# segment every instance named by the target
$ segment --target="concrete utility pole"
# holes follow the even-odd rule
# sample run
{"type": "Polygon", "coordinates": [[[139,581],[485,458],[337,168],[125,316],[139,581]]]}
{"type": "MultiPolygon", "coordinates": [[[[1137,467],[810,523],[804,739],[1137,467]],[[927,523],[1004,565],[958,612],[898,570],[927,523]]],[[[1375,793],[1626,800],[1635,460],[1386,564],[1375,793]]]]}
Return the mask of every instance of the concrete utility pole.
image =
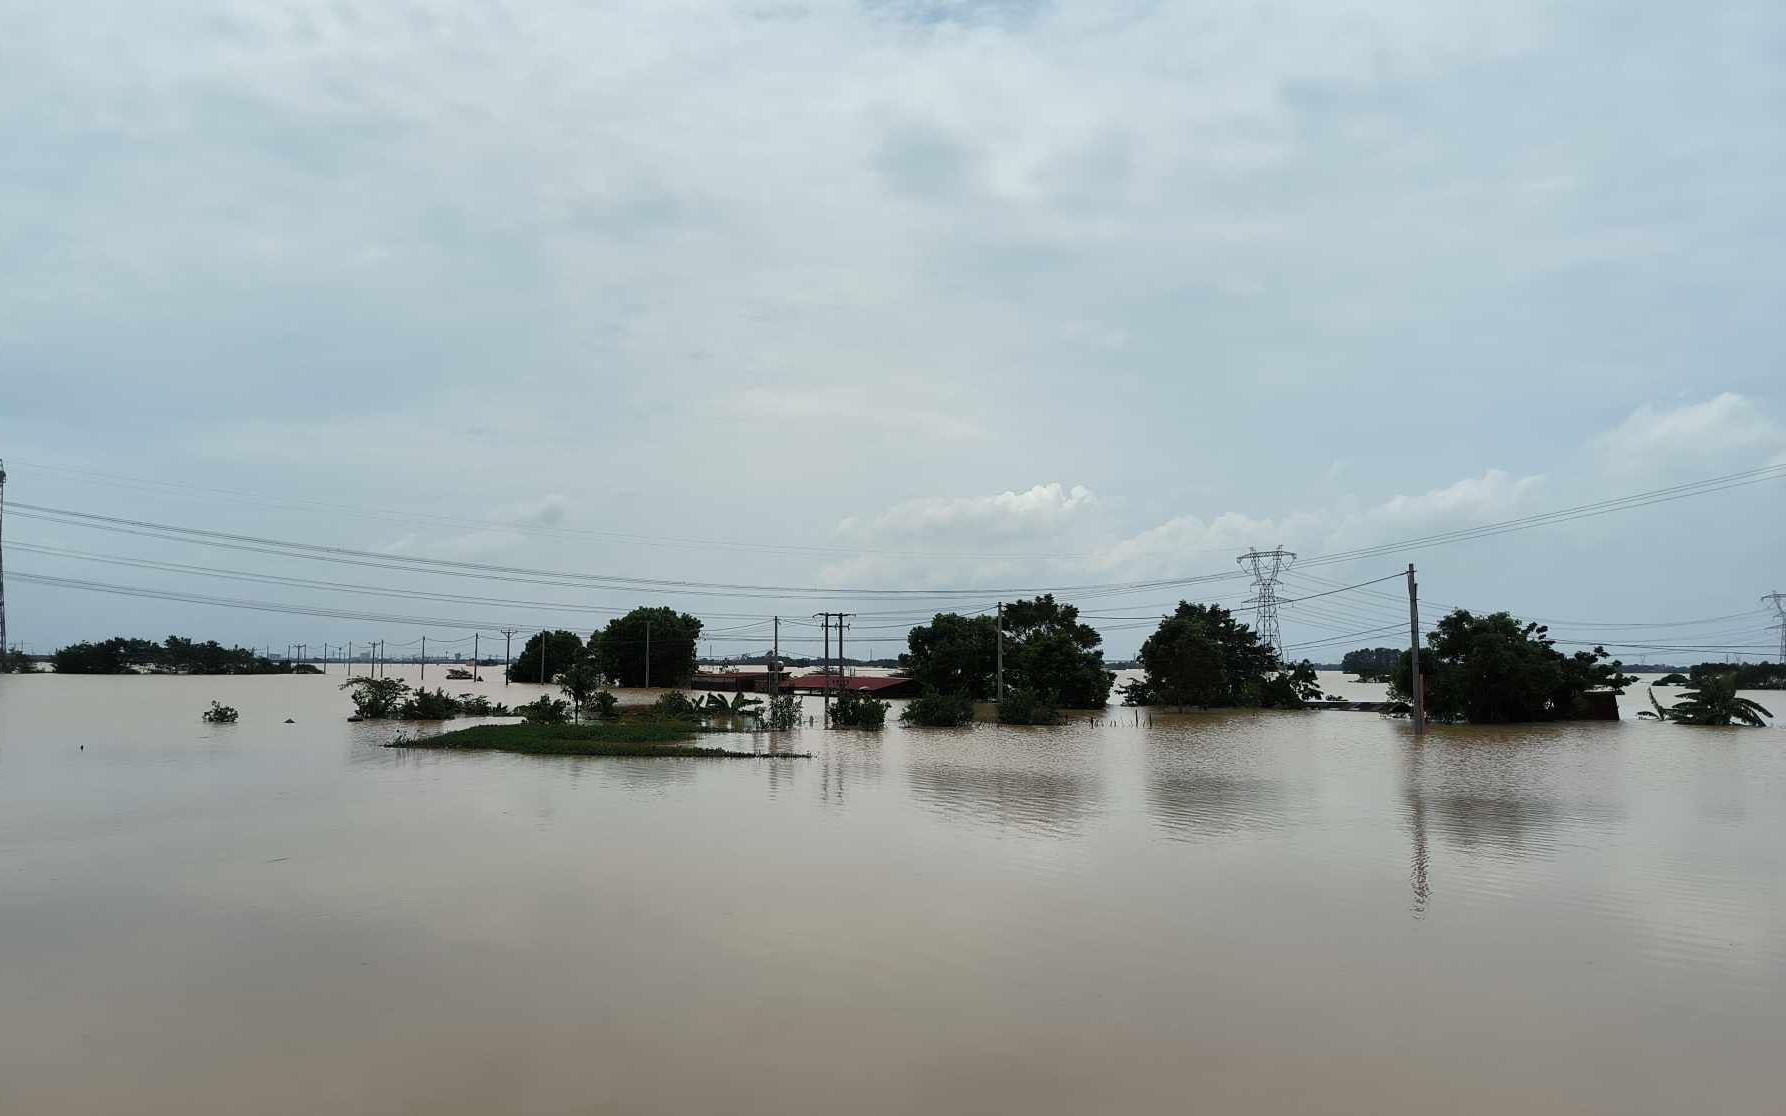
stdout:
{"type": "Polygon", "coordinates": [[[5,598],[3,533],[4,509],[4,497],[6,476],[3,460],[0,460],[0,658],[4,658],[10,646],[7,641],[5,598]]]}
{"type": "Polygon", "coordinates": [[[996,665],[996,684],[995,693],[997,701],[1002,702],[1004,695],[1004,676],[1003,619],[1003,601],[997,603],[997,618],[996,622],[997,640],[996,665]]]}
{"type": "Polygon", "coordinates": [[[511,648],[512,638],[516,633],[516,629],[506,628],[501,630],[505,638],[505,662],[503,679],[505,687],[509,684],[509,678],[511,666],[511,648]]]}
{"type": "Polygon", "coordinates": [[[420,672],[420,679],[425,681],[427,660],[426,643],[426,635],[421,637],[420,672]]]}
{"type": "Polygon", "coordinates": [[[1410,563],[1407,570],[1407,581],[1410,610],[1410,644],[1412,675],[1411,687],[1413,724],[1417,736],[1426,732],[1426,722],[1424,704],[1424,684],[1420,669],[1420,631],[1417,588],[1414,564],[1410,563]]]}
{"type": "Polygon", "coordinates": [[[1267,552],[1260,552],[1253,548],[1237,559],[1237,563],[1252,576],[1254,596],[1242,605],[1255,605],[1256,613],[1255,627],[1261,641],[1277,650],[1280,661],[1285,657],[1279,624],[1275,591],[1280,576],[1297,557],[1295,553],[1287,551],[1281,546],[1267,552]]]}
{"type": "Polygon", "coordinates": [[[773,639],[770,668],[770,675],[771,697],[779,697],[780,662],[779,657],[779,615],[773,617],[773,639]]]}
{"type": "Polygon", "coordinates": [[[540,684],[544,685],[546,681],[546,651],[548,639],[546,630],[542,630],[540,634],[541,643],[540,654],[540,684]]]}
{"type": "Polygon", "coordinates": [[[843,632],[847,626],[847,622],[854,614],[839,612],[824,612],[813,615],[821,620],[824,626],[825,652],[823,679],[824,708],[828,718],[831,692],[835,688],[842,688],[844,672],[843,660],[844,643],[843,632]],[[832,620],[836,620],[837,632],[837,654],[836,683],[832,679],[830,640],[830,628],[832,620]]]}
{"type": "Polygon", "coordinates": [[[473,681],[480,681],[479,672],[479,637],[481,633],[474,633],[474,654],[472,664],[473,668],[472,673],[473,677],[473,681]]]}
{"type": "Polygon", "coordinates": [[[648,618],[646,622],[646,632],[644,650],[644,687],[650,689],[651,641],[651,622],[648,618]]]}

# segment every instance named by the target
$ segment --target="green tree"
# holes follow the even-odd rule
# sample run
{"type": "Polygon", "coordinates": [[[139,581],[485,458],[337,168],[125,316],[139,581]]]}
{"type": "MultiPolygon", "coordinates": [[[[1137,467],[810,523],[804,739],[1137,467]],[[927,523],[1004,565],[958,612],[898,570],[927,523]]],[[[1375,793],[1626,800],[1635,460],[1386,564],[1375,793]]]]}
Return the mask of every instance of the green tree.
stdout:
{"type": "Polygon", "coordinates": [[[997,648],[997,630],[994,618],[987,616],[966,617],[955,613],[937,613],[930,624],[913,627],[908,634],[908,651],[899,656],[900,670],[926,689],[947,695],[964,695],[971,699],[983,699],[991,695],[996,668],[997,648]]]}
{"type": "Polygon", "coordinates": [[[353,676],[341,684],[338,688],[352,691],[350,697],[355,709],[355,717],[366,720],[385,719],[396,715],[410,692],[410,686],[400,679],[365,676],[353,676]]]}
{"type": "Polygon", "coordinates": [[[1115,675],[1104,666],[1100,632],[1078,621],[1077,607],[1058,603],[1051,593],[1005,605],[1004,613],[1006,690],[1029,689],[1043,706],[1058,704],[1069,708],[1094,709],[1105,707],[1115,675]]]}
{"type": "Polygon", "coordinates": [[[1054,725],[1060,722],[1060,713],[1054,703],[1027,686],[1007,687],[1006,693],[997,706],[997,719],[1002,724],[1027,725],[1054,725]]]}
{"type": "MultiPolygon", "coordinates": [[[[1505,611],[1478,616],[1463,608],[1446,615],[1428,636],[1420,661],[1427,717],[1433,721],[1481,724],[1563,720],[1576,716],[1582,696],[1590,690],[1609,689],[1616,693],[1636,680],[1601,647],[1566,655],[1556,650],[1545,626],[1522,622],[1505,611]]],[[[1411,655],[1402,653],[1390,695],[1408,701],[1412,687],[1411,655]]]]}
{"type": "Polygon", "coordinates": [[[509,681],[539,683],[554,679],[587,653],[585,641],[574,632],[561,630],[538,633],[529,638],[519,655],[511,661],[508,670],[509,681]]]}
{"type": "Polygon", "coordinates": [[[1401,651],[1395,648],[1377,647],[1346,652],[1341,663],[1342,671],[1353,675],[1361,682],[1390,682],[1400,661],[1401,651]]]}
{"type": "Polygon", "coordinates": [[[1208,708],[1272,704],[1291,705],[1283,696],[1299,692],[1297,686],[1271,683],[1284,672],[1274,648],[1262,642],[1254,631],[1221,606],[1182,602],[1143,644],[1137,657],[1145,675],[1124,689],[1124,702],[1133,705],[1169,705],[1208,708]]]}
{"type": "Polygon", "coordinates": [[[831,723],[833,727],[876,729],[883,727],[889,703],[860,690],[844,689],[836,694],[831,704],[831,723]]]}
{"type": "Polygon", "coordinates": [[[1649,693],[1654,712],[1639,713],[1640,717],[1701,726],[1729,726],[1735,724],[1762,728],[1772,713],[1753,700],[1738,696],[1738,676],[1733,673],[1704,676],[1697,680],[1696,688],[1683,692],[1679,701],[1668,708],[1658,703],[1651,687],[1649,693]]]}
{"type": "Polygon", "coordinates": [[[649,682],[655,686],[674,686],[686,684],[692,679],[697,667],[696,643],[703,628],[699,618],[664,607],[641,607],[610,621],[602,631],[591,636],[590,647],[604,676],[627,688],[646,685],[647,648],[649,652],[649,682]]]}
{"type": "Polygon", "coordinates": [[[603,677],[599,666],[592,655],[585,654],[573,662],[554,678],[562,693],[569,699],[575,720],[580,722],[584,708],[589,705],[601,688],[603,677]]]}
{"type": "Polygon", "coordinates": [[[932,690],[908,702],[901,712],[900,719],[902,724],[926,727],[958,727],[970,724],[974,717],[974,700],[966,694],[944,694],[932,690]]]}

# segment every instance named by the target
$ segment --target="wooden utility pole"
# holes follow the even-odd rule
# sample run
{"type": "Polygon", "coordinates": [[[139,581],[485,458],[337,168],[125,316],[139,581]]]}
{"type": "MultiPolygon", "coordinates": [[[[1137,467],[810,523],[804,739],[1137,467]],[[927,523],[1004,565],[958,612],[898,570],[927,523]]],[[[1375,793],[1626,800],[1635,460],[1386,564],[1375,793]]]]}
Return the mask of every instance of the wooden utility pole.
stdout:
{"type": "Polygon", "coordinates": [[[997,640],[996,665],[996,686],[995,691],[997,700],[1002,703],[1004,695],[1003,612],[1003,601],[997,603],[997,618],[996,622],[997,640]]]}
{"type": "Polygon", "coordinates": [[[1420,631],[1417,588],[1414,564],[1410,563],[1407,570],[1407,581],[1410,610],[1410,645],[1412,676],[1411,687],[1413,725],[1417,735],[1426,733],[1423,678],[1420,669],[1420,631]]]}

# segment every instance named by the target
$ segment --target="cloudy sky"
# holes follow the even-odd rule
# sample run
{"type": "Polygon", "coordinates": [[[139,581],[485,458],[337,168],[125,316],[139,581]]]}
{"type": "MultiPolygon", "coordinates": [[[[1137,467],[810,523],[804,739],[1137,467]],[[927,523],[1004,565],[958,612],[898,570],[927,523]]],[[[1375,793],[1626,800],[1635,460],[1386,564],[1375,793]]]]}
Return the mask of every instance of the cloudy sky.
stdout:
{"type": "MultiPolygon", "coordinates": [[[[458,637],[483,624],[594,626],[602,609],[663,601],[710,616],[718,653],[762,646],[755,617],[855,608],[865,644],[891,654],[906,615],[1020,588],[1073,585],[1124,655],[1177,596],[1244,597],[1235,581],[1119,591],[1115,586],[1233,571],[1238,550],[1284,544],[1309,559],[1785,462],[1786,9],[1775,3],[1211,3],[1138,0],[610,0],[157,0],[136,4],[0,2],[0,438],[9,502],[414,558],[652,579],[835,589],[835,595],[546,585],[353,566],[9,515],[6,530],[11,637],[40,648],[77,638],[179,631],[243,644],[458,637]],[[374,622],[104,594],[94,584],[395,617],[374,622]],[[851,593],[862,588],[993,591],[932,599],[851,593]]],[[[1380,576],[1416,560],[1429,598],[1567,621],[1577,636],[1728,646],[1766,643],[1757,597],[1786,583],[1786,481],[1485,538],[1313,567],[1285,595],[1380,576]]],[[[1346,636],[1394,621],[1393,599],[1342,595],[1285,609],[1285,636],[1316,655],[1394,638],[1346,636]]]]}

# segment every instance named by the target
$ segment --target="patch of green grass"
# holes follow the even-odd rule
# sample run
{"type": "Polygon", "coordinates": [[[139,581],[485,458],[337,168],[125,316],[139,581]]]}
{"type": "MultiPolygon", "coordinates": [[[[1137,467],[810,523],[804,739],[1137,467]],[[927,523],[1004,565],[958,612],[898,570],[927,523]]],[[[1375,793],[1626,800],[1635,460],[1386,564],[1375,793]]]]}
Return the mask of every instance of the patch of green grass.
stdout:
{"type": "Polygon", "coordinates": [[[388,747],[443,749],[494,750],[534,754],[589,756],[630,756],[682,758],[759,758],[767,754],[779,758],[812,758],[807,753],[759,753],[695,746],[684,743],[698,735],[695,726],[670,722],[630,722],[574,724],[499,724],[474,726],[423,738],[400,738],[388,747]]]}

